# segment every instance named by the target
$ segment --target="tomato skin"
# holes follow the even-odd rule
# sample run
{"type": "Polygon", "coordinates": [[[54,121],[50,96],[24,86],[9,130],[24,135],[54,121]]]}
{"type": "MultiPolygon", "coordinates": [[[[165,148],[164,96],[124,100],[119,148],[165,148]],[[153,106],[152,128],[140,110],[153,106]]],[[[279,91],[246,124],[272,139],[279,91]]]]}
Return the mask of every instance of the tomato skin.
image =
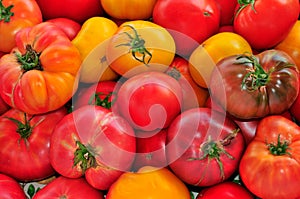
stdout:
{"type": "Polygon", "coordinates": [[[4,174],[0,174],[0,197],[3,199],[15,199],[13,198],[20,199],[25,199],[27,198],[24,191],[18,182],[13,178],[9,176],[4,174]]]}
{"type": "Polygon", "coordinates": [[[87,195],[89,199],[104,199],[104,197],[103,193],[89,185],[85,179],[86,178],[78,178],[74,179],[68,178],[61,176],[59,176],[53,180],[37,192],[33,197],[33,199],[56,199],[60,198],[77,199],[83,199],[87,197],[87,195]]]}
{"type": "MultiPolygon", "coordinates": [[[[2,51],[8,53],[14,48],[16,44],[14,39],[17,32],[22,29],[27,27],[31,27],[37,24],[42,22],[42,14],[40,9],[38,5],[35,0],[2,0],[0,4],[3,4],[4,7],[9,7],[7,6],[13,5],[13,9],[12,7],[11,11],[13,14],[8,22],[3,21],[5,20],[0,19],[0,51],[2,51]]],[[[5,13],[3,13],[3,16],[5,16],[5,13]]],[[[1,16],[2,18],[2,13],[1,16]]]]}
{"type": "MultiPolygon", "coordinates": [[[[285,38],[297,20],[299,15],[299,0],[265,0],[263,1],[252,1],[254,2],[253,6],[255,10],[255,12],[248,0],[247,5],[237,14],[235,16],[233,24],[235,32],[240,35],[244,37],[250,44],[254,49],[259,50],[264,50],[272,48],[285,38]]],[[[237,8],[238,9],[240,5],[238,3],[237,8]]]]}
{"type": "Polygon", "coordinates": [[[196,199],[219,199],[217,198],[224,199],[254,199],[254,196],[244,187],[234,182],[230,181],[226,181],[216,185],[206,188],[200,191],[201,192],[197,195],[196,199]]]}
{"type": "Polygon", "coordinates": [[[243,153],[245,146],[244,139],[237,126],[233,121],[224,115],[209,108],[200,107],[200,108],[189,109],[174,119],[167,132],[167,158],[171,169],[180,179],[188,184],[195,186],[210,186],[222,182],[230,177],[238,168],[239,161],[243,153]],[[209,149],[217,153],[215,154],[209,154],[208,149],[209,149]],[[231,140],[223,141],[229,138],[231,140]],[[222,144],[222,142],[226,143],[228,144],[222,144]]]}
{"type": "Polygon", "coordinates": [[[2,115],[0,119],[0,129],[1,135],[0,141],[5,147],[0,152],[1,157],[0,162],[0,172],[9,175],[14,178],[21,181],[34,181],[43,179],[55,174],[55,172],[50,163],[49,156],[49,152],[50,138],[56,125],[67,113],[66,109],[62,108],[53,112],[33,116],[31,115],[27,115],[27,120],[31,119],[29,123],[32,132],[26,131],[29,135],[18,133],[18,125],[9,119],[7,118],[13,118],[25,124],[24,113],[16,109],[11,109],[2,115]]]}
{"type": "Polygon", "coordinates": [[[10,109],[11,107],[3,100],[1,96],[0,97],[0,115],[1,115],[10,109]]]}
{"type": "Polygon", "coordinates": [[[176,53],[181,56],[188,57],[191,53],[197,46],[197,44],[202,43],[206,39],[217,32],[219,27],[220,21],[220,11],[217,4],[214,0],[204,0],[200,1],[196,0],[188,0],[184,1],[178,0],[158,0],[154,7],[153,14],[153,22],[169,30],[174,38],[176,45],[176,53]],[[178,8],[180,8],[180,12],[177,12],[178,8]],[[200,29],[200,31],[195,31],[195,29],[200,29]]]}
{"type": "Polygon", "coordinates": [[[66,34],[70,40],[74,39],[81,28],[81,24],[80,24],[77,22],[68,18],[65,18],[61,17],[59,18],[55,18],[47,20],[48,22],[52,22],[53,23],[63,30],[66,34]]]}
{"type": "MultiPolygon", "coordinates": [[[[300,180],[300,173],[298,172],[300,168],[299,159],[300,127],[292,121],[282,116],[276,115],[271,115],[263,118],[258,125],[256,136],[248,146],[240,162],[239,169],[239,173],[244,185],[254,194],[260,198],[279,199],[283,199],[300,198],[300,190],[298,189],[300,180]],[[287,142],[288,148],[285,154],[279,155],[273,155],[270,151],[268,145],[272,144],[277,145],[278,141],[282,143],[287,142]]],[[[286,151],[282,150],[280,151],[284,152],[286,151]]]]}
{"type": "Polygon", "coordinates": [[[16,47],[12,52],[1,57],[0,62],[0,75],[1,89],[0,94],[4,101],[9,105],[30,114],[40,114],[55,110],[61,107],[70,99],[77,88],[78,80],[77,74],[81,64],[81,58],[78,49],[72,45],[70,40],[62,30],[55,25],[49,22],[43,22],[32,27],[26,28],[19,31],[16,36],[16,47]],[[32,54],[33,58],[29,59],[24,55],[28,54],[32,54]],[[26,63],[21,64],[21,59],[26,63]],[[32,63],[34,59],[36,62],[32,63]]]}
{"type": "Polygon", "coordinates": [[[220,11],[220,26],[228,25],[232,25],[233,23],[234,16],[236,7],[238,3],[238,1],[234,0],[216,0],[217,4],[219,5],[220,11]]]}
{"type": "MultiPolygon", "coordinates": [[[[299,112],[300,108],[300,95],[298,94],[297,98],[296,99],[290,108],[289,111],[294,119],[298,122],[300,122],[300,110],[299,112]]],[[[299,77],[299,83],[300,81],[300,75],[299,77]]],[[[299,92],[300,94],[300,86],[299,88],[299,92]]]]}
{"type": "Polygon", "coordinates": [[[239,58],[240,55],[234,55],[226,58],[218,62],[217,66],[213,72],[211,77],[210,88],[212,99],[221,105],[221,107],[234,117],[242,119],[247,119],[260,118],[270,114],[281,114],[288,110],[297,97],[299,88],[299,74],[296,66],[291,57],[282,51],[274,50],[267,50],[255,55],[250,55],[250,59],[254,61],[249,61],[249,57],[248,55],[239,58]],[[255,78],[268,73],[261,82],[256,81],[255,78]],[[255,70],[260,75],[253,75],[255,70]],[[252,62],[243,64],[244,61],[252,62]],[[258,63],[254,65],[255,59],[258,63]],[[241,101],[240,104],[236,102],[241,101]]]}

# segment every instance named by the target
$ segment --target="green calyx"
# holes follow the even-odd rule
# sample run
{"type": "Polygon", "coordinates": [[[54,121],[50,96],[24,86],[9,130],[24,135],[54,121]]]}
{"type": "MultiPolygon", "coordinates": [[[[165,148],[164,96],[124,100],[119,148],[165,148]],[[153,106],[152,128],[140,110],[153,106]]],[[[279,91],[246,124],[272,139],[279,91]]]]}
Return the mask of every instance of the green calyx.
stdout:
{"type": "Polygon", "coordinates": [[[281,141],[280,136],[280,134],[279,134],[277,139],[277,143],[271,143],[267,144],[268,149],[270,152],[272,154],[276,156],[285,155],[289,155],[291,154],[287,151],[290,149],[289,146],[289,142],[287,141],[281,141]]]}
{"type": "Polygon", "coordinates": [[[26,52],[24,55],[18,54],[20,53],[15,53],[16,56],[18,61],[21,65],[22,70],[25,72],[29,71],[30,70],[43,70],[42,66],[41,66],[39,58],[40,54],[35,51],[32,47],[31,45],[27,45],[26,48],[26,52]]]}
{"type": "Polygon", "coordinates": [[[78,147],[74,153],[74,159],[73,166],[79,166],[83,172],[84,173],[87,169],[91,167],[95,167],[96,165],[95,153],[93,152],[92,148],[84,145],[79,141],[76,141],[76,143],[77,147],[78,147]]]}
{"type": "Polygon", "coordinates": [[[235,16],[239,15],[240,12],[246,7],[250,5],[252,10],[256,13],[255,6],[254,8],[255,0],[238,0],[239,7],[235,15],[235,16]]]}
{"type": "Polygon", "coordinates": [[[16,132],[20,135],[21,139],[26,139],[32,134],[33,128],[32,126],[31,128],[30,121],[34,118],[32,117],[29,119],[27,119],[27,115],[28,114],[24,113],[24,123],[23,123],[20,121],[14,118],[6,117],[8,119],[15,123],[17,125],[17,129],[16,132]]]}
{"type": "Polygon", "coordinates": [[[0,0],[0,22],[3,21],[7,23],[10,22],[11,17],[15,15],[13,14],[15,13],[11,12],[11,9],[15,6],[13,5],[12,5],[5,7],[2,2],[2,0],[0,0]]]}
{"type": "Polygon", "coordinates": [[[112,105],[115,102],[111,100],[111,96],[113,95],[113,92],[111,92],[108,94],[106,94],[101,92],[97,92],[93,94],[90,98],[88,104],[90,105],[94,105],[101,106],[105,108],[110,109],[112,105]],[[100,97],[104,96],[104,98],[103,99],[100,97]]]}
{"type": "Polygon", "coordinates": [[[127,32],[122,32],[125,34],[126,34],[129,39],[129,41],[130,42],[117,45],[116,47],[123,46],[128,46],[130,49],[130,51],[135,60],[139,61],[148,66],[149,62],[151,61],[152,55],[146,48],[145,45],[145,40],[141,38],[140,37],[138,34],[136,29],[130,25],[125,25],[123,26],[128,27],[132,29],[134,33],[133,35],[132,35],[127,32]]]}

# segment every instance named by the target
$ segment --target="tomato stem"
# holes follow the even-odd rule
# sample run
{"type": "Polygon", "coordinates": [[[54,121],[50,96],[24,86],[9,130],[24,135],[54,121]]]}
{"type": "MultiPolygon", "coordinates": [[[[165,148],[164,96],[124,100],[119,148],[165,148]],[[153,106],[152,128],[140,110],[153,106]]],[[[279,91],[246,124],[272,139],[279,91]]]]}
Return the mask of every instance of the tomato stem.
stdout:
{"type": "Polygon", "coordinates": [[[33,69],[38,70],[43,70],[41,65],[40,62],[39,57],[39,53],[38,53],[33,49],[31,45],[27,45],[26,48],[26,53],[23,55],[22,55],[19,53],[15,53],[16,57],[17,57],[18,61],[21,65],[22,70],[23,70],[26,72],[33,69]]]}
{"type": "Polygon", "coordinates": [[[0,21],[2,21],[2,20],[7,23],[10,22],[11,17],[15,15],[13,14],[15,13],[11,12],[11,9],[15,6],[13,5],[12,5],[5,7],[2,2],[2,0],[0,0],[0,21]]]}
{"type": "Polygon", "coordinates": [[[290,155],[290,154],[287,150],[291,149],[288,147],[289,143],[289,142],[285,140],[285,141],[282,142],[280,138],[280,134],[279,134],[277,139],[277,143],[276,144],[272,143],[267,144],[268,148],[268,149],[270,152],[272,154],[276,156],[285,155],[290,155]]]}
{"type": "Polygon", "coordinates": [[[255,0],[238,0],[239,7],[236,12],[235,17],[246,7],[250,4],[251,5],[251,9],[256,13],[255,6],[254,8],[255,0]]]}
{"type": "Polygon", "coordinates": [[[21,137],[21,139],[27,139],[31,134],[33,129],[30,125],[30,121],[34,118],[32,116],[28,121],[27,116],[27,115],[28,114],[24,113],[24,123],[23,123],[20,121],[14,118],[9,117],[5,117],[15,123],[17,125],[17,129],[16,131],[21,137]]]}
{"type": "Polygon", "coordinates": [[[96,160],[93,152],[91,149],[91,147],[87,147],[80,142],[81,141],[76,141],[76,145],[78,146],[77,150],[74,153],[74,159],[73,166],[78,166],[78,164],[84,173],[88,168],[97,166],[96,165],[96,160]]]}
{"type": "Polygon", "coordinates": [[[125,25],[123,26],[131,28],[134,32],[134,34],[133,36],[131,35],[127,32],[122,32],[128,37],[130,41],[127,43],[120,44],[115,47],[124,46],[128,46],[130,47],[130,51],[135,60],[136,60],[143,63],[148,66],[149,63],[152,57],[152,55],[145,47],[145,40],[141,38],[140,37],[138,34],[136,29],[130,25],[125,25]],[[146,60],[146,56],[150,57],[146,60]],[[141,55],[138,58],[137,54],[141,55]]]}
{"type": "Polygon", "coordinates": [[[105,108],[110,109],[114,101],[110,100],[110,99],[113,94],[113,92],[111,92],[108,94],[107,94],[100,92],[96,92],[98,93],[94,93],[90,98],[88,102],[89,105],[94,105],[101,106],[105,108]],[[101,100],[101,96],[106,96],[102,99],[101,100]]]}

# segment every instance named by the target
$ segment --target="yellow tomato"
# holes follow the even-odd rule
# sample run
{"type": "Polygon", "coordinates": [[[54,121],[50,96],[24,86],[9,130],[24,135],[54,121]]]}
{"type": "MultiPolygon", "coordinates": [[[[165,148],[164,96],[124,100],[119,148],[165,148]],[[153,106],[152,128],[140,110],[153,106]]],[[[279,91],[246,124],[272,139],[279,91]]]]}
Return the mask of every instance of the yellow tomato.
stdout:
{"type": "Polygon", "coordinates": [[[291,57],[295,62],[299,70],[300,70],[300,20],[298,20],[294,25],[293,27],[285,39],[274,48],[285,52],[289,55],[291,56],[291,57]]]}
{"type": "Polygon", "coordinates": [[[106,52],[106,57],[109,65],[115,72],[124,77],[128,78],[139,73],[150,71],[160,71],[164,73],[175,57],[175,43],[173,38],[169,32],[164,28],[150,21],[138,20],[134,21],[128,21],[120,25],[115,35],[109,41],[106,52]]]}
{"type": "Polygon", "coordinates": [[[157,169],[155,168],[147,166],[140,169],[139,173],[128,172],[121,175],[118,179],[109,189],[106,199],[165,199],[191,199],[190,194],[185,184],[179,179],[170,171],[166,168],[157,169]]]}
{"type": "Polygon", "coordinates": [[[86,83],[94,83],[99,81],[114,80],[119,76],[108,66],[105,56],[105,51],[108,39],[114,35],[118,28],[117,24],[113,21],[104,17],[92,17],[85,21],[82,26],[80,30],[76,36],[72,41],[73,45],[77,47],[81,55],[82,61],[80,72],[80,81],[86,83]]]}
{"type": "Polygon", "coordinates": [[[202,87],[207,88],[209,83],[211,74],[218,61],[228,56],[245,53],[246,52],[253,53],[250,44],[241,36],[235,33],[231,32],[222,32],[212,36],[206,40],[194,50],[189,59],[189,67],[191,75],[195,82],[202,87]]]}
{"type": "Polygon", "coordinates": [[[150,18],[152,16],[152,12],[155,4],[157,0],[101,0],[101,4],[103,8],[106,12],[109,15],[114,18],[120,19],[135,20],[141,20],[150,18]]]}

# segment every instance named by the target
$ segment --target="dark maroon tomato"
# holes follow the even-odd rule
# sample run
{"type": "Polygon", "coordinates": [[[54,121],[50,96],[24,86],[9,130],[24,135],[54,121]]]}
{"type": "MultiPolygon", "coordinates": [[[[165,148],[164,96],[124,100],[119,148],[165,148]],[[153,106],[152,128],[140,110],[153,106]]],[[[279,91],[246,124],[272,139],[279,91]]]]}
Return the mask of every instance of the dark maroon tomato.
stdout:
{"type": "MultiPolygon", "coordinates": [[[[290,112],[292,116],[297,122],[300,122],[300,94],[298,95],[295,101],[291,107],[290,108],[290,112]]],[[[299,76],[299,82],[300,80],[300,74],[299,76]]],[[[299,88],[299,92],[300,93],[300,86],[299,88]]]]}
{"type": "Polygon", "coordinates": [[[211,79],[209,87],[213,101],[220,104],[228,113],[237,118],[244,119],[261,118],[267,115],[274,114],[281,114],[288,110],[295,100],[299,91],[299,75],[297,67],[291,57],[282,51],[276,50],[267,50],[255,55],[251,55],[247,54],[230,56],[220,61],[215,68],[211,76],[211,79]]]}

